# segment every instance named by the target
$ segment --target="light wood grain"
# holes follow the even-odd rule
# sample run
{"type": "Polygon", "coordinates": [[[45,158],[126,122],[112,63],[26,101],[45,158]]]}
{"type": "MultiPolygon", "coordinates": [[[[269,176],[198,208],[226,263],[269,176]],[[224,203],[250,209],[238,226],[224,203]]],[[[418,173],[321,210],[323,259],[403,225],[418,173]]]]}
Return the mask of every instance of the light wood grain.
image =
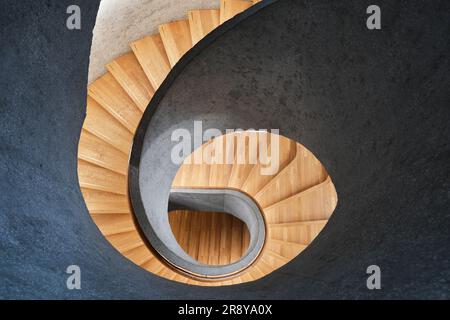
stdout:
{"type": "Polygon", "coordinates": [[[120,174],[126,175],[128,171],[128,156],[122,152],[103,140],[83,129],[81,133],[78,151],[78,157],[83,160],[87,161],[120,174]]]}
{"type": "Polygon", "coordinates": [[[123,252],[123,255],[136,264],[141,266],[142,265],[146,262],[150,260],[153,256],[149,250],[145,245],[143,245],[136,248],[123,252]]]}
{"type": "Polygon", "coordinates": [[[253,5],[252,1],[236,0],[221,0],[220,3],[220,23],[223,23],[228,20],[232,18],[236,15],[244,11],[253,5]]]}
{"type": "Polygon", "coordinates": [[[258,162],[259,144],[259,134],[256,132],[243,132],[241,133],[232,135],[234,140],[234,159],[232,168],[228,182],[228,187],[238,189],[240,189],[243,184],[246,180],[251,172],[253,168],[258,162]]]}
{"type": "Polygon", "coordinates": [[[325,182],[316,185],[305,191],[299,193],[264,209],[267,223],[282,223],[317,220],[326,220],[330,217],[336,206],[337,202],[337,195],[333,183],[329,177],[325,182]]]}
{"type": "Polygon", "coordinates": [[[125,195],[127,195],[127,180],[126,176],[116,173],[112,171],[95,165],[80,159],[79,158],[78,165],[78,174],[80,186],[84,188],[92,189],[110,192],[125,195]]]}
{"type": "Polygon", "coordinates": [[[295,159],[287,166],[261,190],[254,196],[257,202],[264,208],[296,194],[322,182],[327,178],[327,174],[324,168],[314,155],[301,145],[297,143],[297,149],[295,159]]]}
{"type": "Polygon", "coordinates": [[[209,33],[220,25],[220,10],[216,9],[207,9],[205,10],[192,10],[188,12],[188,17],[192,42],[193,46],[209,33]]]}
{"type": "Polygon", "coordinates": [[[306,245],[310,244],[323,228],[327,222],[327,220],[319,220],[315,221],[297,222],[292,223],[278,224],[269,224],[269,238],[277,240],[284,241],[306,245]]]}
{"type": "Polygon", "coordinates": [[[82,193],[85,201],[90,213],[102,214],[103,213],[132,213],[128,197],[124,195],[118,194],[97,190],[85,188],[81,188],[82,193]]]}
{"type": "Polygon", "coordinates": [[[144,246],[144,244],[139,233],[135,230],[131,231],[129,231],[121,233],[117,233],[106,237],[109,242],[118,250],[121,252],[125,252],[134,249],[138,247],[144,246]]]}
{"type": "Polygon", "coordinates": [[[192,43],[189,24],[188,20],[181,20],[159,25],[159,31],[164,47],[170,63],[172,67],[176,64],[187,51],[192,47],[192,43]]]}
{"type": "MultiPolygon", "coordinates": [[[[293,141],[283,136],[271,134],[261,135],[259,139],[263,139],[267,140],[267,150],[264,154],[264,157],[260,155],[261,160],[253,167],[247,178],[243,183],[240,189],[253,196],[256,194],[287,166],[296,156],[297,148],[295,141],[293,141]],[[264,169],[268,169],[270,164],[275,161],[276,156],[272,155],[270,150],[273,148],[276,151],[277,147],[272,145],[271,141],[277,139],[278,143],[278,169],[272,174],[265,174],[264,169]],[[268,157],[271,159],[268,166],[264,159],[268,157]]],[[[260,154],[264,151],[261,149],[260,154]]]]}
{"type": "Polygon", "coordinates": [[[165,79],[171,68],[162,40],[159,34],[147,36],[130,44],[134,53],[146,75],[155,91],[156,91],[165,79]]]}
{"type": "Polygon", "coordinates": [[[307,245],[303,245],[298,243],[292,243],[290,242],[273,239],[269,239],[266,243],[267,249],[272,251],[278,254],[279,255],[289,259],[291,259],[295,257],[305,249],[306,249],[307,245]]]}
{"type": "Polygon", "coordinates": [[[151,84],[133,52],[130,52],[112,61],[106,66],[108,70],[126,92],[140,110],[144,112],[154,93],[154,89],[151,84]]]}
{"type": "Polygon", "coordinates": [[[104,236],[108,236],[112,235],[136,230],[131,214],[91,214],[91,216],[98,227],[104,236]]]}
{"type": "Polygon", "coordinates": [[[142,116],[142,113],[126,92],[112,75],[109,72],[96,80],[89,86],[88,91],[89,95],[95,100],[125,127],[126,127],[133,135],[137,127],[142,116]]]}
{"type": "Polygon", "coordinates": [[[249,231],[243,222],[236,218],[228,214],[222,213],[200,212],[182,210],[178,211],[173,211],[169,213],[169,222],[175,237],[182,248],[192,257],[202,263],[212,265],[222,265],[232,263],[240,259],[247,249],[249,244],[249,231]]]}
{"type": "Polygon", "coordinates": [[[128,155],[130,151],[133,139],[133,135],[120,123],[108,112],[93,99],[89,97],[87,99],[87,113],[83,128],[93,134],[115,147],[124,153],[128,155]]]}

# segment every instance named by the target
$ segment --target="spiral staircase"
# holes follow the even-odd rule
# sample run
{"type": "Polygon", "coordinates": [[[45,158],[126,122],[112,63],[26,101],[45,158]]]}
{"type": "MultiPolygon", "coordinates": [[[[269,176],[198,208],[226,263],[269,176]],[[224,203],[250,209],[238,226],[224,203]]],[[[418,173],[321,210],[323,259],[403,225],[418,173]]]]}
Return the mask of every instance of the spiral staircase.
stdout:
{"type": "MultiPolygon", "coordinates": [[[[217,146],[227,147],[222,136],[206,143],[185,160],[173,182],[173,188],[236,189],[248,195],[262,208],[267,230],[267,238],[256,260],[230,274],[213,278],[191,273],[168,262],[154,249],[142,233],[135,218],[129,198],[128,177],[128,162],[136,129],[152,97],[171,70],[188,50],[221,24],[260,1],[222,0],[220,9],[188,11],[188,19],[166,23],[159,26],[159,33],[147,36],[130,44],[132,51],[116,59],[107,65],[108,72],[90,84],[88,89],[87,112],[80,139],[78,154],[78,172],[81,189],[91,216],[103,234],[113,246],[127,258],[148,271],[168,279],[190,284],[214,286],[238,284],[259,279],[287,263],[305,249],[324,227],[337,202],[336,192],[330,178],[319,161],[303,146],[287,138],[279,137],[279,170],[269,175],[261,175],[261,164],[237,163],[237,154],[249,155],[249,137],[258,139],[261,134],[249,132],[240,150],[236,150],[236,157],[231,164],[190,164],[194,154],[212,145],[213,152],[225,152],[217,146]]],[[[211,232],[198,230],[195,236],[191,235],[184,247],[195,246],[194,255],[196,259],[224,264],[230,264],[245,255],[249,236],[245,228],[229,225],[226,220],[220,220],[211,226],[211,232]],[[215,240],[217,248],[204,253],[205,243],[212,248],[215,240]]],[[[194,228],[201,229],[201,221],[196,218],[197,213],[185,214],[181,219],[174,211],[171,215],[173,229],[181,244],[182,234],[190,234],[194,228]]]]}
{"type": "MultiPolygon", "coordinates": [[[[82,30],[68,30],[64,22],[70,1],[5,0],[0,16],[2,35],[0,131],[0,299],[441,299],[449,299],[449,167],[448,57],[449,1],[379,2],[382,12],[382,30],[367,30],[365,23],[367,3],[358,1],[295,0],[261,1],[225,22],[221,24],[191,47],[172,67],[178,49],[166,50],[176,32],[165,32],[136,41],[130,53],[110,63],[108,73],[87,87],[89,57],[100,0],[78,0],[82,15],[82,30]],[[228,128],[280,128],[280,142],[289,139],[287,158],[273,177],[259,177],[255,168],[235,162],[219,168],[208,163],[193,166],[185,161],[174,166],[170,160],[170,132],[177,127],[188,128],[197,119],[204,120],[204,128],[217,128],[224,132],[228,128]],[[252,246],[252,226],[229,211],[169,207],[172,196],[187,190],[192,193],[224,192],[238,194],[261,213],[263,246],[252,246]],[[244,268],[215,280],[185,269],[163,250],[157,232],[170,234],[192,264],[218,269],[248,261],[244,268]],[[298,155],[290,146],[305,152],[307,160],[320,161],[317,179],[308,186],[276,182],[285,172],[303,170],[293,162],[298,155]],[[328,207],[323,216],[309,216],[307,197],[319,198],[328,182],[329,196],[318,208],[328,207]],[[366,269],[373,264],[381,268],[382,290],[368,290],[366,269]],[[81,290],[68,290],[66,269],[73,264],[81,268],[81,290]],[[153,228],[152,214],[167,218],[162,228],[153,228]],[[143,209],[137,201],[136,182],[142,182],[143,209]],[[299,231],[309,221],[317,221],[317,230],[299,231]],[[225,172],[220,183],[211,178],[211,172],[225,172]],[[335,200],[334,185],[340,198],[331,216],[335,200]],[[305,236],[315,236],[327,219],[327,224],[313,241],[305,236]],[[290,207],[295,201],[298,209],[293,216],[290,207]],[[273,252],[284,258],[275,260],[273,252]]],[[[189,20],[190,46],[204,34],[194,40],[189,20]]],[[[212,146],[219,137],[201,142],[212,146]]]]}

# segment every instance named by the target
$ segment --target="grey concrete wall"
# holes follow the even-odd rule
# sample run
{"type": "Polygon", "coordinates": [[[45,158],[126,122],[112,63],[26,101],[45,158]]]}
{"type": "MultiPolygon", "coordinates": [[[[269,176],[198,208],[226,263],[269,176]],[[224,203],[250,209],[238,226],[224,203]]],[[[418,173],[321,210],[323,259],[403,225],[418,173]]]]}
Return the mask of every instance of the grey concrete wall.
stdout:
{"type": "Polygon", "coordinates": [[[93,33],[93,39],[90,57],[89,74],[89,81],[90,83],[107,71],[104,66],[112,60],[125,53],[130,51],[129,43],[150,34],[156,33],[158,25],[164,23],[180,19],[186,19],[187,10],[203,8],[219,8],[219,0],[107,0],[101,0],[93,33]]]}

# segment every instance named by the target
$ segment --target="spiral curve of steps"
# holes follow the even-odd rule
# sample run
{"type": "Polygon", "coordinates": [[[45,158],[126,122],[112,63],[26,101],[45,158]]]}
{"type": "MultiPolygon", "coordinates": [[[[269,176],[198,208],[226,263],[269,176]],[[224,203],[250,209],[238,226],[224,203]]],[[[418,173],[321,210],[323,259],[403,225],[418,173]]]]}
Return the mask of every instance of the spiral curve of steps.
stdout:
{"type": "Polygon", "coordinates": [[[90,214],[102,233],[115,248],[131,261],[148,271],[167,279],[194,285],[214,286],[238,284],[259,279],[287,263],[306,248],[326,224],[337,203],[337,197],[332,181],[321,164],[308,150],[298,143],[280,136],[280,168],[274,175],[260,175],[258,165],[201,165],[200,170],[209,173],[204,175],[208,180],[198,179],[197,165],[182,164],[173,184],[173,188],[230,188],[240,190],[253,198],[262,209],[266,223],[267,235],[265,246],[257,260],[247,268],[229,278],[216,281],[194,277],[178,270],[159,257],[142,236],[134,219],[128,192],[128,163],[134,135],[142,116],[154,94],[174,66],[189,49],[215,28],[260,1],[222,0],[220,9],[210,10],[193,10],[188,13],[188,19],[167,23],[160,26],[158,34],[147,36],[130,44],[132,51],[107,64],[107,73],[92,83],[88,89],[87,114],[80,137],[78,156],[78,172],[80,186],[90,214]]]}

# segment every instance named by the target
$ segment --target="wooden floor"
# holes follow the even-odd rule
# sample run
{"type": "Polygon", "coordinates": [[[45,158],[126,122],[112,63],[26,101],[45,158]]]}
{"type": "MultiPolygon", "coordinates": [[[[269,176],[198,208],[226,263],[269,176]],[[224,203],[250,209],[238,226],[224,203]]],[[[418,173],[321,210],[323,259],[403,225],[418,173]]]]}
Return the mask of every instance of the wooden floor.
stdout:
{"type": "Polygon", "coordinates": [[[184,211],[171,211],[169,214],[169,221],[176,239],[185,252],[198,261],[204,264],[213,265],[226,265],[238,261],[246,252],[248,248],[250,236],[247,226],[240,220],[229,214],[223,213],[206,212],[184,211]]]}
{"type": "MultiPolygon", "coordinates": [[[[230,0],[221,0],[219,9],[187,11],[185,19],[165,23],[159,27],[159,33],[148,35],[131,43],[129,52],[107,64],[107,73],[93,82],[88,88],[87,113],[80,138],[78,153],[78,169],[79,183],[89,212],[102,233],[115,248],[129,259],[146,270],[164,278],[193,285],[215,286],[236,284],[255,280],[264,276],[288,262],[302,251],[309,244],[325,225],[337,202],[335,189],[323,166],[310,152],[295,142],[280,136],[279,170],[270,176],[261,174],[264,164],[241,164],[237,156],[231,164],[213,165],[199,164],[182,166],[174,181],[173,187],[231,188],[240,190],[251,196],[263,208],[268,230],[265,248],[256,262],[243,272],[230,278],[212,282],[206,279],[195,279],[171,267],[154,255],[141,238],[133,218],[128,195],[128,161],[135,131],[149,102],[171,69],[189,49],[215,28],[260,1],[230,0]]],[[[248,243],[248,233],[238,221],[224,219],[223,223],[210,221],[210,228],[205,228],[205,215],[185,212],[180,219],[175,212],[169,215],[175,234],[185,250],[200,261],[210,264],[227,264],[242,256],[248,243]],[[211,237],[212,233],[221,234],[219,245],[211,237]]],[[[201,152],[206,145],[216,150],[220,145],[220,138],[203,145],[197,152],[201,152]]],[[[249,152],[246,144],[237,154],[249,152]]]]}

